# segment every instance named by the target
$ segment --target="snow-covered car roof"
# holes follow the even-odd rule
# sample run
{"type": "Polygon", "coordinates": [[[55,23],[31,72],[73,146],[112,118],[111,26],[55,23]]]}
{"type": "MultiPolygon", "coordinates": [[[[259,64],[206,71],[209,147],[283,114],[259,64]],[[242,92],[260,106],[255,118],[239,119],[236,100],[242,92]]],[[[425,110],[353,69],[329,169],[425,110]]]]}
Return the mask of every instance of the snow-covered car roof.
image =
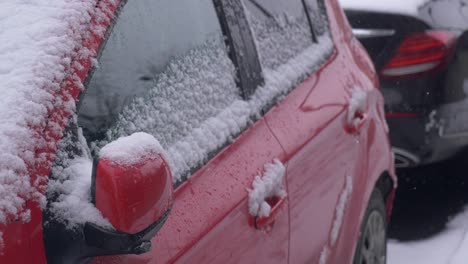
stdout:
{"type": "Polygon", "coordinates": [[[423,6],[425,3],[431,0],[390,0],[392,1],[384,0],[340,0],[340,3],[343,8],[349,10],[358,10],[376,12],[380,12],[400,14],[411,16],[414,16],[418,15],[419,8],[423,6]]]}
{"type": "Polygon", "coordinates": [[[52,1],[36,0],[10,0],[0,2],[0,147],[1,151],[0,156],[0,223],[5,223],[9,215],[19,216],[23,220],[28,220],[29,214],[22,210],[26,200],[40,195],[35,190],[34,184],[30,182],[30,170],[34,162],[35,148],[40,145],[41,140],[37,132],[45,127],[47,114],[53,107],[55,93],[59,90],[61,81],[65,78],[67,69],[70,65],[73,52],[77,50],[82,42],[83,35],[91,20],[91,15],[96,5],[96,0],[56,0],[52,1]]]}

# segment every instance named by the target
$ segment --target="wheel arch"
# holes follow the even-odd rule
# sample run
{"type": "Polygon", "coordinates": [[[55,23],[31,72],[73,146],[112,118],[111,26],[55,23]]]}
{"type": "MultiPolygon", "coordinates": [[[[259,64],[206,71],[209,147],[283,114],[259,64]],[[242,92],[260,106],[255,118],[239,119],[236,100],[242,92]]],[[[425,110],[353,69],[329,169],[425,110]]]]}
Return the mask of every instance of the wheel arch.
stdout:
{"type": "Polygon", "coordinates": [[[379,177],[376,183],[375,184],[374,189],[379,189],[382,193],[384,197],[384,201],[386,206],[387,219],[387,223],[389,223],[391,216],[391,215],[393,208],[393,201],[395,196],[396,188],[396,179],[392,178],[391,174],[387,171],[384,171],[379,177]]]}

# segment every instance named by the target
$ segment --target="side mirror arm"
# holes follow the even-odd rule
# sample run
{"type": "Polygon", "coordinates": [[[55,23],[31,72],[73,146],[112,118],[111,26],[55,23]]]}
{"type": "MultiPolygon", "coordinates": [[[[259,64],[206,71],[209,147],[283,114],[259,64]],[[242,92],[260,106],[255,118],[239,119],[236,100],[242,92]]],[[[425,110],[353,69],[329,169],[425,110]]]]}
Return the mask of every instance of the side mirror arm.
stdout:
{"type": "Polygon", "coordinates": [[[170,213],[170,209],[165,212],[165,213],[159,220],[144,230],[136,234],[129,234],[117,231],[118,230],[110,230],[91,223],[86,223],[83,230],[86,244],[90,250],[90,256],[122,255],[125,254],[135,254],[137,255],[147,253],[151,247],[151,241],[150,241],[161,228],[167,219],[170,213]]]}

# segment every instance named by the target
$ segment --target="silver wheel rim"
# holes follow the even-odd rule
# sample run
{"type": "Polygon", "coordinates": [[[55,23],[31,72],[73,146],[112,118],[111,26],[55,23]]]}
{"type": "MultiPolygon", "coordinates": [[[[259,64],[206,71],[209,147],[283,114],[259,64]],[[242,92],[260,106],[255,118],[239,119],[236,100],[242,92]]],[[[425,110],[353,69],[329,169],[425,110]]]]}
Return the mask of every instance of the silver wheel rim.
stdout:
{"type": "Polygon", "coordinates": [[[386,240],[385,227],[384,220],[381,214],[377,211],[373,211],[369,216],[365,229],[361,248],[361,258],[358,264],[386,264],[386,240]]]}

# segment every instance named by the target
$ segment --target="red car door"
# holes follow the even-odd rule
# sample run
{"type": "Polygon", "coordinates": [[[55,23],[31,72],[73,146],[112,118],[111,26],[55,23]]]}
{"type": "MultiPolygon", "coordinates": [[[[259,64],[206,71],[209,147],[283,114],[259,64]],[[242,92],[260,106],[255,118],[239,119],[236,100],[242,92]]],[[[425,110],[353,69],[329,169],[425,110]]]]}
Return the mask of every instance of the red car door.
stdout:
{"type": "Polygon", "coordinates": [[[328,247],[334,245],[336,240],[332,242],[332,228],[340,228],[334,226],[340,195],[353,188],[352,178],[356,171],[355,164],[359,161],[358,152],[358,142],[354,136],[347,133],[344,128],[344,120],[347,114],[344,106],[320,104],[320,95],[311,91],[332,92],[345,98],[346,94],[341,82],[336,80],[336,72],[341,71],[334,66],[321,69],[317,74],[306,81],[294,91],[276,108],[267,117],[267,122],[287,152],[288,176],[288,185],[290,205],[291,245],[291,263],[317,262],[322,254],[326,254],[328,247]],[[314,103],[310,106],[307,99],[311,99],[314,103]]]}
{"type": "MultiPolygon", "coordinates": [[[[312,69],[320,68],[312,73],[307,79],[294,89],[275,107],[266,116],[266,121],[286,152],[288,185],[290,208],[290,263],[325,263],[327,256],[337,243],[344,219],[349,212],[351,196],[354,185],[353,181],[361,172],[357,131],[347,130],[348,116],[351,112],[354,121],[362,122],[360,114],[365,114],[353,110],[349,103],[355,95],[358,84],[352,76],[347,65],[351,61],[342,54],[342,43],[331,43],[338,38],[330,35],[324,1],[306,0],[314,31],[315,43],[301,53],[295,58],[276,68],[266,65],[266,72],[272,75],[280,75],[294,68],[297,74],[310,74],[312,69]]],[[[333,12],[329,12],[330,20],[334,19],[333,12]]],[[[349,260],[340,259],[344,263],[349,260]]]]}
{"type": "Polygon", "coordinates": [[[124,257],[129,261],[124,263],[163,263],[176,261],[180,263],[287,263],[288,249],[289,229],[287,204],[285,204],[274,220],[273,224],[262,229],[256,229],[253,225],[253,219],[248,210],[248,194],[246,190],[251,188],[254,177],[263,171],[264,165],[284,156],[281,148],[263,120],[259,120],[233,143],[219,154],[181,186],[176,189],[175,201],[171,214],[166,224],[152,242],[153,246],[152,252],[140,257],[132,256],[124,257]]]}

